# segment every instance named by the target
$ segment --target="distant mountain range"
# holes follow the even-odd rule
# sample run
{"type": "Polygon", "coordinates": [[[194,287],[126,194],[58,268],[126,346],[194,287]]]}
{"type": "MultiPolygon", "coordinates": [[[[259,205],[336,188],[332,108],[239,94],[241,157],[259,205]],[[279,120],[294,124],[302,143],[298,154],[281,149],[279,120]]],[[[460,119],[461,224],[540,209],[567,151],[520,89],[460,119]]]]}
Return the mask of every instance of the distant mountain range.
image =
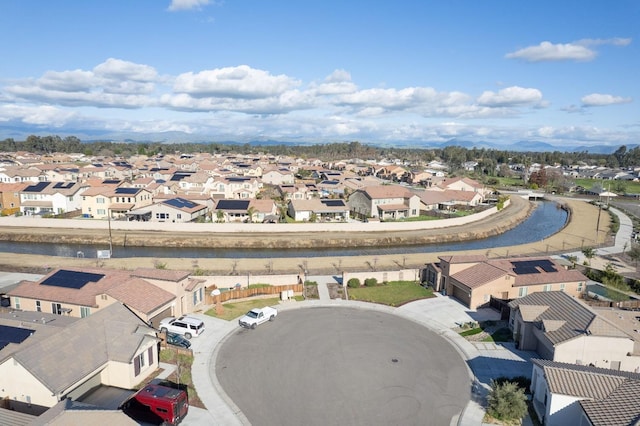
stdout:
{"type": "MultiPolygon", "coordinates": [[[[93,131],[85,129],[79,129],[75,131],[67,129],[62,133],[58,129],[42,130],[30,132],[22,127],[0,127],[0,140],[10,138],[19,141],[24,140],[30,135],[42,136],[57,135],[61,137],[74,136],[85,142],[110,141],[110,142],[139,143],[214,143],[230,145],[248,144],[257,146],[280,145],[306,146],[324,143],[341,142],[352,142],[350,141],[325,141],[309,139],[283,140],[250,138],[244,139],[228,135],[215,137],[175,131],[147,133],[93,131]]],[[[554,145],[549,143],[537,141],[520,141],[512,143],[496,143],[484,141],[475,141],[452,139],[447,141],[434,142],[430,141],[400,141],[373,143],[360,142],[364,145],[369,145],[381,147],[409,148],[437,148],[441,149],[450,146],[457,146],[469,149],[482,149],[521,152],[580,152],[584,151],[595,154],[612,154],[621,146],[597,145],[584,145],[571,147],[554,145]]],[[[626,145],[628,151],[638,146],[638,144],[626,145]]]]}

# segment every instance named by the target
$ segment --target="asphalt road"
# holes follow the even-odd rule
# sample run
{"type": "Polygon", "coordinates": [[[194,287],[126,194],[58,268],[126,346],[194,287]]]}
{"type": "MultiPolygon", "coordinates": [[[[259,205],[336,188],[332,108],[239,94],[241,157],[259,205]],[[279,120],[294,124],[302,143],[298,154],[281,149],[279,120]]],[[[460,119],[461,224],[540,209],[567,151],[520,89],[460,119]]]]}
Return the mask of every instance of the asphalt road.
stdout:
{"type": "Polygon", "coordinates": [[[387,313],[359,309],[320,307],[281,312],[275,321],[262,324],[255,330],[239,329],[227,339],[218,354],[215,369],[218,380],[224,390],[253,425],[325,425],[329,424],[352,425],[449,425],[453,416],[459,414],[470,398],[470,381],[465,361],[445,339],[417,324],[387,313]]]}

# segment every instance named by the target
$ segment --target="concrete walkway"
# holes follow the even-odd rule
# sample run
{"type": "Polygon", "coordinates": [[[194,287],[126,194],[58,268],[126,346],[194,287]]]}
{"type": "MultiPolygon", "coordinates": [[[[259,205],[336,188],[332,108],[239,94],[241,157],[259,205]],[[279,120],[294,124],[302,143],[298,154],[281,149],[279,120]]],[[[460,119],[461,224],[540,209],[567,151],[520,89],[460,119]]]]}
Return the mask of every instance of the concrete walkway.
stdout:
{"type": "MultiPolygon", "coordinates": [[[[516,350],[513,344],[485,344],[470,342],[453,331],[460,323],[498,319],[498,313],[490,309],[471,311],[455,300],[444,296],[413,302],[397,308],[354,301],[334,300],[330,299],[327,283],[336,281],[332,276],[309,276],[309,280],[318,282],[319,299],[300,302],[291,301],[281,302],[277,309],[284,310],[320,306],[345,306],[384,311],[419,323],[447,339],[467,362],[470,381],[470,402],[458,417],[453,419],[451,425],[468,426],[482,425],[485,413],[484,402],[490,387],[490,380],[497,377],[531,376],[531,359],[536,353],[516,350]]],[[[236,321],[225,321],[205,315],[198,315],[206,323],[206,331],[201,337],[191,340],[194,353],[194,362],[192,368],[192,377],[199,396],[208,410],[192,408],[183,425],[249,425],[248,420],[226,394],[217,381],[215,367],[217,352],[228,336],[238,328],[236,321]]],[[[616,236],[614,246],[596,250],[599,257],[623,252],[631,238],[632,229],[631,220],[616,208],[610,210],[620,218],[620,230],[616,236]]],[[[525,418],[523,424],[531,424],[530,419],[525,418]]],[[[582,252],[571,253],[581,258],[582,252]]]]}
{"type": "MultiPolygon", "coordinates": [[[[481,425],[485,412],[483,405],[491,378],[503,376],[530,376],[531,366],[529,361],[533,354],[529,352],[518,351],[511,345],[476,345],[460,336],[452,330],[459,324],[472,321],[499,320],[499,314],[491,309],[471,311],[453,299],[443,296],[413,302],[398,308],[360,302],[328,299],[328,290],[325,299],[311,300],[302,302],[288,301],[282,302],[277,306],[280,311],[322,306],[343,307],[354,307],[387,312],[418,323],[435,332],[450,341],[467,363],[469,370],[471,400],[460,416],[452,420],[452,425],[471,426],[481,425]]],[[[216,425],[245,425],[250,424],[236,405],[230,400],[218,383],[215,372],[215,363],[217,352],[227,337],[237,330],[238,324],[234,321],[226,321],[204,315],[198,315],[205,323],[206,330],[202,336],[192,339],[192,348],[194,352],[194,363],[192,369],[192,377],[199,396],[208,410],[192,409],[184,422],[185,425],[211,424],[216,425]]],[[[324,279],[330,281],[332,277],[328,276],[324,279]]],[[[322,284],[318,285],[326,287],[326,282],[322,284]]]]}

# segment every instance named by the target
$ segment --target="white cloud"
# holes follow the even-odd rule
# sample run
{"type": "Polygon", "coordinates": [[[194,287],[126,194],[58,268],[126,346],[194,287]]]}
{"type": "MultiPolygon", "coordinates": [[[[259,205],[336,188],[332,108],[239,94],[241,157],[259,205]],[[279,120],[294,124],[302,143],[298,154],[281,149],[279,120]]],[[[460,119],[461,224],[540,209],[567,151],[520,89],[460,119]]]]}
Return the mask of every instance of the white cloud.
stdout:
{"type": "Polygon", "coordinates": [[[591,61],[597,56],[597,52],[590,47],[593,46],[611,45],[616,46],[626,46],[630,44],[632,40],[631,38],[612,38],[608,39],[584,39],[569,43],[562,44],[562,43],[555,44],[545,40],[538,45],[523,48],[505,55],[507,59],[521,59],[528,62],[557,61],[564,61],[568,60],[579,61],[591,61]]]}
{"type": "Polygon", "coordinates": [[[2,105],[0,108],[0,122],[17,122],[35,125],[44,125],[54,127],[61,127],[69,123],[73,119],[77,117],[77,113],[46,105],[36,106],[2,105]]]}
{"type": "Polygon", "coordinates": [[[106,79],[113,79],[120,80],[124,79],[142,82],[154,82],[157,78],[157,72],[153,67],[113,58],[109,58],[104,62],[95,67],[93,70],[96,76],[105,78],[106,79]]]}
{"type": "Polygon", "coordinates": [[[176,79],[174,85],[174,91],[178,93],[184,93],[197,98],[211,97],[234,98],[244,98],[248,99],[263,98],[279,95],[299,85],[299,81],[284,75],[275,76],[265,71],[252,68],[246,65],[240,66],[208,70],[197,73],[190,72],[179,75],[176,79]]]}
{"type": "Polygon", "coordinates": [[[609,94],[602,94],[595,93],[584,96],[580,99],[584,107],[605,106],[611,105],[628,103],[632,102],[632,98],[626,98],[618,96],[614,96],[609,94]]]}
{"type": "Polygon", "coordinates": [[[524,88],[517,86],[511,86],[513,87],[504,88],[497,92],[487,91],[483,92],[477,101],[480,105],[494,107],[509,107],[525,105],[533,105],[539,103],[542,99],[542,94],[538,89],[528,88],[524,88]]]}
{"type": "Polygon", "coordinates": [[[610,45],[617,46],[626,46],[630,44],[632,40],[631,38],[611,38],[609,39],[583,39],[576,42],[578,44],[588,46],[610,45]]]}
{"type": "Polygon", "coordinates": [[[170,5],[168,8],[169,11],[176,11],[185,10],[200,9],[205,6],[211,3],[211,0],[172,0],[170,5]]]}
{"type": "Polygon", "coordinates": [[[521,59],[530,62],[553,61],[575,60],[576,61],[589,61],[595,58],[597,52],[582,45],[569,43],[565,44],[554,44],[547,41],[543,41],[539,45],[527,47],[507,54],[505,58],[512,59],[521,59]]]}

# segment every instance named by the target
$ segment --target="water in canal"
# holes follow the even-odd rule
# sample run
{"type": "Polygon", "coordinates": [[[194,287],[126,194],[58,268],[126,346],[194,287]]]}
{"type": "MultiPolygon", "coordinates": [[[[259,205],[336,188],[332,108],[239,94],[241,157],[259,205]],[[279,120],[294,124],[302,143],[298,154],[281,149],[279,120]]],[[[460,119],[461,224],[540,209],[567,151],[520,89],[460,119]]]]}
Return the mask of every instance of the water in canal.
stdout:
{"type": "MultiPolygon", "coordinates": [[[[443,251],[459,251],[500,247],[524,244],[541,240],[559,231],[566,223],[568,215],[566,211],[560,208],[557,203],[549,201],[539,201],[535,210],[527,219],[515,228],[500,235],[479,240],[451,243],[390,247],[322,248],[269,249],[197,248],[133,247],[113,247],[113,257],[146,257],[169,258],[175,257],[192,258],[261,258],[372,255],[415,253],[429,253],[443,251]]],[[[54,256],[73,257],[80,255],[89,258],[96,258],[98,250],[105,250],[109,247],[91,245],[0,242],[0,252],[9,252],[25,254],[38,254],[54,256]]]]}

